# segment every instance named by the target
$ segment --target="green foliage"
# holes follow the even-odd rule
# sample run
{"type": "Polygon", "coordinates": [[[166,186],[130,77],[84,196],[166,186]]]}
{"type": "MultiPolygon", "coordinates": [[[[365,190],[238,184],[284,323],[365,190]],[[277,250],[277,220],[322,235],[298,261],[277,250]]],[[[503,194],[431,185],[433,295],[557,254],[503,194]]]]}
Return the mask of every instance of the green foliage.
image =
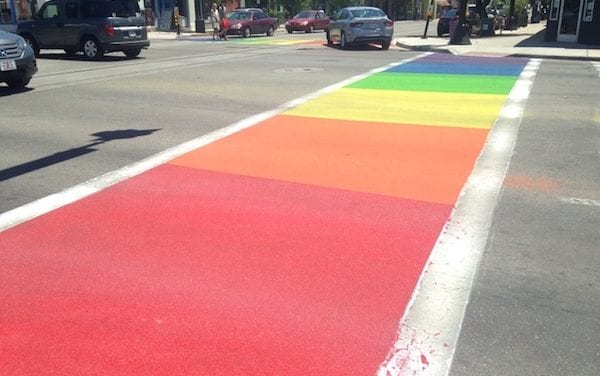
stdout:
{"type": "Polygon", "coordinates": [[[527,9],[527,6],[529,2],[529,0],[516,0],[515,3],[515,14],[519,14],[523,11],[527,9]]]}

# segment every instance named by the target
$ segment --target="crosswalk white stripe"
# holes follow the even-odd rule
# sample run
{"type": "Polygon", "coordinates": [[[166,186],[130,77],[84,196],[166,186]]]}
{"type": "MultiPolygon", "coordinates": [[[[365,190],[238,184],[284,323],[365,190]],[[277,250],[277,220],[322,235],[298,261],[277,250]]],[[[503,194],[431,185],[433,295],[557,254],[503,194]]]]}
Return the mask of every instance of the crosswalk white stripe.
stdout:
{"type": "Polygon", "coordinates": [[[433,249],[404,315],[399,325],[397,340],[378,372],[378,376],[431,375],[441,376],[449,373],[470,293],[481,255],[485,246],[500,192],[512,155],[526,102],[541,60],[533,59],[526,66],[508,97],[504,107],[490,134],[473,171],[467,181],[452,213],[433,249]]]}

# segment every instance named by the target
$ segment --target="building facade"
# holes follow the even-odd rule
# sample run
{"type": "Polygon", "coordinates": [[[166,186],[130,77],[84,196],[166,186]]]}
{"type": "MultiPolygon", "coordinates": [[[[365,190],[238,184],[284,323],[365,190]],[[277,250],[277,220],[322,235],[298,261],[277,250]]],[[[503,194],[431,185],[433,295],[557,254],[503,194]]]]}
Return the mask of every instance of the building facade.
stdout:
{"type": "Polygon", "coordinates": [[[551,0],[545,37],[545,41],[573,42],[600,45],[600,3],[597,7],[594,0],[551,0]]]}

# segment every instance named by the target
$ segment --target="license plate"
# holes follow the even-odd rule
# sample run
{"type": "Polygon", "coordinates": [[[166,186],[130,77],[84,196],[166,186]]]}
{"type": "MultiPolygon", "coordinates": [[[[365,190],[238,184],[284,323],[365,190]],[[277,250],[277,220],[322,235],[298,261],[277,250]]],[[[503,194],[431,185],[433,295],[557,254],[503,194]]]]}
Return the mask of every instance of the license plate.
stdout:
{"type": "Polygon", "coordinates": [[[129,37],[136,37],[137,35],[135,31],[129,31],[129,37]]]}
{"type": "Polygon", "coordinates": [[[368,28],[371,29],[376,29],[378,28],[378,24],[368,24],[368,28]]]}
{"type": "Polygon", "coordinates": [[[0,60],[0,71],[7,71],[16,70],[17,68],[15,60],[11,59],[8,59],[4,60],[0,60]]]}

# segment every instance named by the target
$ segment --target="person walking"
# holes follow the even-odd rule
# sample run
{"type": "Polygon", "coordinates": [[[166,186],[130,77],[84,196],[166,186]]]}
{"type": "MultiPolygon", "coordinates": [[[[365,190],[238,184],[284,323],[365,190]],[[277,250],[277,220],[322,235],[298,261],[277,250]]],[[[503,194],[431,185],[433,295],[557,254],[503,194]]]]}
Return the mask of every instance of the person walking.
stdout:
{"type": "Polygon", "coordinates": [[[218,39],[220,36],[220,19],[219,14],[216,3],[212,3],[210,13],[210,19],[213,30],[212,37],[213,41],[214,40],[218,39]]]}

